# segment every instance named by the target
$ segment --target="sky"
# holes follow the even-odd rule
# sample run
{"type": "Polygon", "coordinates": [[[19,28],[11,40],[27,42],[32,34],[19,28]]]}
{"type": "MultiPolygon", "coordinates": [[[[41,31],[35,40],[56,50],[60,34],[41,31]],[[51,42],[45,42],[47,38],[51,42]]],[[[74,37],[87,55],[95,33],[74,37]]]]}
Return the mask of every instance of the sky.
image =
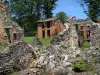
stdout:
{"type": "Polygon", "coordinates": [[[55,17],[56,13],[63,11],[64,12],[69,16],[77,16],[75,17],[79,19],[83,19],[87,18],[86,14],[84,12],[83,14],[83,9],[77,1],[78,0],[58,0],[56,4],[58,5],[56,7],[53,11],[54,14],[53,14],[55,17]]]}

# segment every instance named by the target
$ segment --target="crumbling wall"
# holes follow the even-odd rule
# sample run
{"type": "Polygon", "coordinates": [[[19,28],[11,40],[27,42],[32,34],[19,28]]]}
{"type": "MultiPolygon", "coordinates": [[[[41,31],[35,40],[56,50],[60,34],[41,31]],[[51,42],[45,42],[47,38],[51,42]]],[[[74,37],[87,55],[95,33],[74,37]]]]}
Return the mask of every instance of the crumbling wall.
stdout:
{"type": "Polygon", "coordinates": [[[8,52],[4,53],[0,53],[0,74],[4,75],[2,74],[8,74],[8,72],[17,71],[22,70],[28,67],[31,62],[31,59],[35,59],[36,57],[36,55],[35,55],[33,50],[28,44],[23,42],[18,42],[20,43],[17,43],[13,45],[11,45],[8,52]]]}
{"type": "Polygon", "coordinates": [[[89,49],[85,49],[83,50],[81,56],[82,54],[82,58],[84,58],[86,67],[87,67],[86,70],[87,70],[87,74],[84,75],[100,75],[100,25],[99,27],[100,24],[98,23],[93,23],[92,25],[91,23],[90,32],[90,41],[91,47],[89,49]],[[91,70],[92,70],[92,71],[91,72],[91,70]]]}
{"type": "Polygon", "coordinates": [[[92,47],[95,48],[100,48],[100,24],[99,23],[95,23],[91,26],[90,31],[91,35],[90,33],[90,39],[92,47]]]}
{"type": "Polygon", "coordinates": [[[8,41],[4,38],[4,35],[5,31],[2,23],[0,23],[0,44],[1,42],[4,43],[8,41]]]}
{"type": "Polygon", "coordinates": [[[69,24],[71,23],[66,23],[65,26],[66,28],[60,33],[56,36],[55,36],[51,42],[50,46],[45,50],[44,54],[41,55],[37,62],[39,62],[36,64],[39,64],[45,67],[46,68],[51,70],[52,71],[58,70],[61,71],[59,70],[67,71],[67,73],[65,74],[72,72],[72,61],[74,61],[80,53],[80,51],[78,47],[78,38],[74,25],[69,24]]]}
{"type": "Polygon", "coordinates": [[[3,36],[5,36],[5,31],[4,27],[5,23],[5,20],[7,16],[6,15],[6,10],[7,12],[5,5],[4,4],[0,2],[0,43],[7,43],[7,39],[3,36]]]}

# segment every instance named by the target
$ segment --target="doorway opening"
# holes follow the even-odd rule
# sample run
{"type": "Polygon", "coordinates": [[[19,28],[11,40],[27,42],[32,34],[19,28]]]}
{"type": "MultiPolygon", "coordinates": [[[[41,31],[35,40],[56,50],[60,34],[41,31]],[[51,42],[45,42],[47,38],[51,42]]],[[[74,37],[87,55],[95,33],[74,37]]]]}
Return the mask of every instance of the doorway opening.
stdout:
{"type": "Polygon", "coordinates": [[[50,37],[50,30],[47,30],[47,36],[50,37]]]}
{"type": "Polygon", "coordinates": [[[9,28],[5,28],[5,31],[7,35],[9,43],[11,43],[11,40],[9,28]]]}
{"type": "Polygon", "coordinates": [[[16,33],[12,34],[14,35],[14,40],[17,40],[17,34],[16,33]]]}
{"type": "Polygon", "coordinates": [[[43,29],[42,33],[42,37],[45,38],[45,31],[43,29]]]}

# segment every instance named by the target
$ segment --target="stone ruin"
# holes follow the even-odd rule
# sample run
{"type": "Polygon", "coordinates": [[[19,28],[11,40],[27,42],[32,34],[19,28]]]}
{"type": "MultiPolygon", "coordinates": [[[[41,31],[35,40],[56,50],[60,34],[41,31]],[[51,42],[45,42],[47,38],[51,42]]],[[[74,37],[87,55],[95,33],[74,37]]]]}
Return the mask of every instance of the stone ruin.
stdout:
{"type": "Polygon", "coordinates": [[[18,41],[22,41],[23,39],[23,30],[17,23],[10,20],[8,14],[9,14],[9,10],[7,4],[9,3],[5,0],[0,0],[0,43],[13,43],[18,41]]]}
{"type": "Polygon", "coordinates": [[[5,75],[3,74],[7,75],[9,72],[22,70],[26,68],[28,68],[29,64],[30,64],[32,59],[34,60],[36,58],[36,54],[35,56],[33,49],[31,47],[30,48],[28,44],[23,42],[20,42],[15,44],[11,46],[10,45],[9,51],[5,53],[0,53],[0,74],[5,75]]]}
{"type": "Polygon", "coordinates": [[[91,27],[90,31],[91,29],[91,38],[90,41],[91,39],[91,44],[93,48],[100,48],[100,23],[94,23],[91,27]]]}
{"type": "MultiPolygon", "coordinates": [[[[43,75],[39,73],[41,69],[45,69],[47,73],[47,75],[50,73],[50,75],[58,75],[62,74],[69,75],[74,75],[74,73],[72,69],[72,62],[79,59],[81,55],[82,57],[90,63],[93,61],[95,54],[99,61],[100,52],[99,49],[99,31],[100,29],[98,24],[96,24],[92,25],[90,29],[91,29],[91,43],[92,47],[88,50],[84,51],[84,52],[82,55],[78,46],[78,36],[76,31],[75,26],[67,22],[66,24],[65,22],[65,29],[53,38],[49,46],[45,49],[43,47],[40,41],[36,38],[34,38],[32,43],[31,44],[27,44],[23,42],[20,42],[15,44],[11,46],[10,47],[8,52],[4,53],[0,53],[0,73],[3,74],[7,74],[9,72],[15,71],[15,70],[19,71],[19,75],[25,75],[23,74],[30,75],[28,74],[35,75],[33,74],[43,75]],[[42,52],[40,51],[43,50],[42,52]]],[[[98,73],[100,70],[96,68],[100,67],[99,66],[99,63],[98,65],[95,65],[95,70],[96,74],[100,74],[98,73]]],[[[92,75],[94,74],[89,73],[92,75]]],[[[85,75],[87,75],[86,73],[85,75]]]]}
{"type": "Polygon", "coordinates": [[[48,70],[47,73],[50,69],[50,72],[52,72],[56,74],[56,73],[60,73],[61,69],[63,72],[64,70],[66,74],[73,74],[72,67],[72,62],[76,59],[77,59],[80,54],[80,51],[78,47],[78,43],[77,41],[78,39],[77,34],[75,30],[75,27],[72,25],[68,23],[66,23],[65,26],[66,28],[60,33],[56,36],[54,38],[51,42],[50,46],[49,46],[44,50],[43,46],[42,45],[38,40],[39,39],[34,39],[32,44],[27,44],[23,42],[20,42],[15,44],[11,46],[10,47],[8,52],[4,53],[0,53],[0,73],[6,73],[16,70],[20,71],[19,75],[27,74],[27,75],[35,72],[36,74],[37,72],[36,70],[41,69],[41,68],[44,69],[44,68],[48,70]],[[43,50],[42,52],[40,51],[43,50]]]}
{"type": "Polygon", "coordinates": [[[46,50],[45,49],[43,54],[41,54],[40,58],[37,59],[37,64],[42,66],[52,71],[50,72],[53,73],[54,73],[55,70],[55,73],[61,70],[65,71],[67,75],[68,74],[73,73],[72,70],[72,62],[76,59],[77,59],[80,54],[80,51],[78,47],[78,41],[77,43],[78,39],[77,34],[74,26],[68,23],[66,23],[65,26],[66,27],[63,31],[63,32],[60,33],[56,36],[55,36],[51,42],[50,46],[48,46],[46,50]]]}

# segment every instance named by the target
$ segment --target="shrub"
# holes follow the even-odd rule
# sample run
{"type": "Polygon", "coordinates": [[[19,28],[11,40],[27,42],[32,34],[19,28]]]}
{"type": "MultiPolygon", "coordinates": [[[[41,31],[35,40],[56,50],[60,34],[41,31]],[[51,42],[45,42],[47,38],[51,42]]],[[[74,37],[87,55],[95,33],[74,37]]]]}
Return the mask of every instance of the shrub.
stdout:
{"type": "Polygon", "coordinates": [[[76,72],[81,72],[85,71],[85,64],[84,60],[78,60],[74,62],[73,63],[73,70],[76,72]]]}
{"type": "Polygon", "coordinates": [[[47,37],[49,38],[38,38],[43,45],[47,47],[47,45],[48,47],[52,39],[52,37],[47,37]]]}

